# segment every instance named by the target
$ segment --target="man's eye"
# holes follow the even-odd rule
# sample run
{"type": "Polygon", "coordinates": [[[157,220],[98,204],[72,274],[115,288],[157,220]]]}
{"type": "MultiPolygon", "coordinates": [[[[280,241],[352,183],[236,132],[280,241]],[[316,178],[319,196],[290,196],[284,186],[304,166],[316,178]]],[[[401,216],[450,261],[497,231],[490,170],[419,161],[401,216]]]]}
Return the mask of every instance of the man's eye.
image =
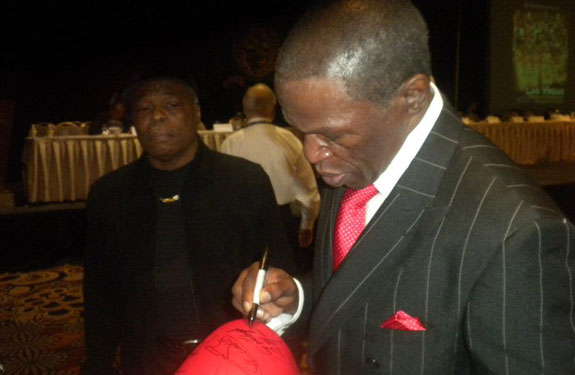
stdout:
{"type": "Polygon", "coordinates": [[[143,112],[148,110],[149,108],[149,106],[141,105],[143,106],[136,106],[135,109],[136,112],[143,112]]]}
{"type": "Polygon", "coordinates": [[[167,105],[169,108],[173,108],[180,107],[181,105],[181,103],[177,102],[169,102],[171,103],[167,103],[167,105]]]}
{"type": "Polygon", "coordinates": [[[328,134],[324,134],[324,137],[327,141],[331,142],[335,142],[341,137],[338,135],[328,134]]]}

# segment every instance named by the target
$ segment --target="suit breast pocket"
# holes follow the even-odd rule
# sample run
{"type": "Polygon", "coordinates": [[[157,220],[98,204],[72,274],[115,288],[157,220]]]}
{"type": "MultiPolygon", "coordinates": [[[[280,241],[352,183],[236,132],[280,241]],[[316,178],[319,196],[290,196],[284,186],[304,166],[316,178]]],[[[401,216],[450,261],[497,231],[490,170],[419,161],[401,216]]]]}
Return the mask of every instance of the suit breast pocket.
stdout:
{"type": "Polygon", "coordinates": [[[451,366],[452,362],[457,335],[455,327],[446,322],[435,323],[431,321],[421,323],[426,327],[426,331],[415,331],[384,328],[379,327],[387,318],[380,321],[372,321],[370,330],[366,328],[364,356],[368,358],[376,358],[378,362],[392,365],[395,373],[411,373],[418,372],[423,366],[426,370],[435,369],[430,373],[446,373],[451,366]]]}

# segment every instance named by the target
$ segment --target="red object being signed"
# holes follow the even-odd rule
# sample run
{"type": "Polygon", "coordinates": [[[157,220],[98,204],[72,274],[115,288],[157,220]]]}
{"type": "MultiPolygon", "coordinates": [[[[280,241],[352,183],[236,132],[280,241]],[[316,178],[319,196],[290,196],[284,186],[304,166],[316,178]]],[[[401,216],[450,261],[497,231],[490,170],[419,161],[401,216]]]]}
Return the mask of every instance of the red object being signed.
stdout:
{"type": "Polygon", "coordinates": [[[281,337],[263,323],[256,321],[250,329],[246,319],[232,321],[223,325],[210,334],[194,351],[184,362],[174,375],[190,375],[194,374],[213,375],[294,375],[299,373],[298,367],[290,350],[281,337]]]}

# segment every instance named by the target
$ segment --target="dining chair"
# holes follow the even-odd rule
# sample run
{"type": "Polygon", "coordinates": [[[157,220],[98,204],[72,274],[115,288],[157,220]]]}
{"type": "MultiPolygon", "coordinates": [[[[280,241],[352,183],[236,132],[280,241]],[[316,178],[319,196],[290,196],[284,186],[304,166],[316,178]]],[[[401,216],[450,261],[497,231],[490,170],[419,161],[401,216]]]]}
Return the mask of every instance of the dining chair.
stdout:
{"type": "Polygon", "coordinates": [[[532,115],[527,118],[528,123],[529,122],[543,122],[545,121],[545,117],[544,116],[536,115],[532,115]]]}
{"type": "Polygon", "coordinates": [[[84,131],[79,123],[72,121],[66,121],[58,123],[54,127],[54,136],[62,136],[79,135],[83,135],[84,131]]]}
{"type": "Polygon", "coordinates": [[[489,123],[493,124],[494,123],[500,123],[501,121],[499,117],[497,116],[492,115],[488,115],[485,119],[486,122],[489,123]]]}
{"type": "Polygon", "coordinates": [[[45,122],[38,122],[40,123],[35,123],[31,125],[28,136],[33,137],[38,137],[53,136],[54,132],[54,125],[53,123],[45,122]]]}
{"type": "Polygon", "coordinates": [[[89,135],[90,133],[90,129],[92,125],[92,121],[84,121],[86,122],[81,122],[79,125],[82,131],[82,134],[85,135],[89,135]]]}
{"type": "Polygon", "coordinates": [[[512,116],[511,118],[511,122],[516,123],[521,123],[525,122],[525,119],[521,116],[512,116]]]}

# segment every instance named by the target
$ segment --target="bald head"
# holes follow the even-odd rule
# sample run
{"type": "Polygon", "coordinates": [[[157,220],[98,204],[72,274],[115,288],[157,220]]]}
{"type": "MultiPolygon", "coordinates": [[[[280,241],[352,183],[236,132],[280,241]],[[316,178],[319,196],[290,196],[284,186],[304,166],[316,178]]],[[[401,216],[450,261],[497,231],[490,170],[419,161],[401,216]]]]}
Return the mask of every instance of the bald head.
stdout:
{"type": "Polygon", "coordinates": [[[264,84],[259,83],[249,88],[246,92],[243,99],[243,110],[245,115],[248,120],[255,117],[265,117],[273,120],[275,115],[276,97],[271,88],[264,84]]]}
{"type": "Polygon", "coordinates": [[[337,79],[344,83],[349,95],[355,99],[386,103],[406,80],[417,74],[431,75],[427,25],[419,12],[408,0],[340,0],[329,2],[324,2],[307,12],[291,31],[283,46],[277,61],[275,81],[293,80],[312,77],[321,77],[337,79]]]}

